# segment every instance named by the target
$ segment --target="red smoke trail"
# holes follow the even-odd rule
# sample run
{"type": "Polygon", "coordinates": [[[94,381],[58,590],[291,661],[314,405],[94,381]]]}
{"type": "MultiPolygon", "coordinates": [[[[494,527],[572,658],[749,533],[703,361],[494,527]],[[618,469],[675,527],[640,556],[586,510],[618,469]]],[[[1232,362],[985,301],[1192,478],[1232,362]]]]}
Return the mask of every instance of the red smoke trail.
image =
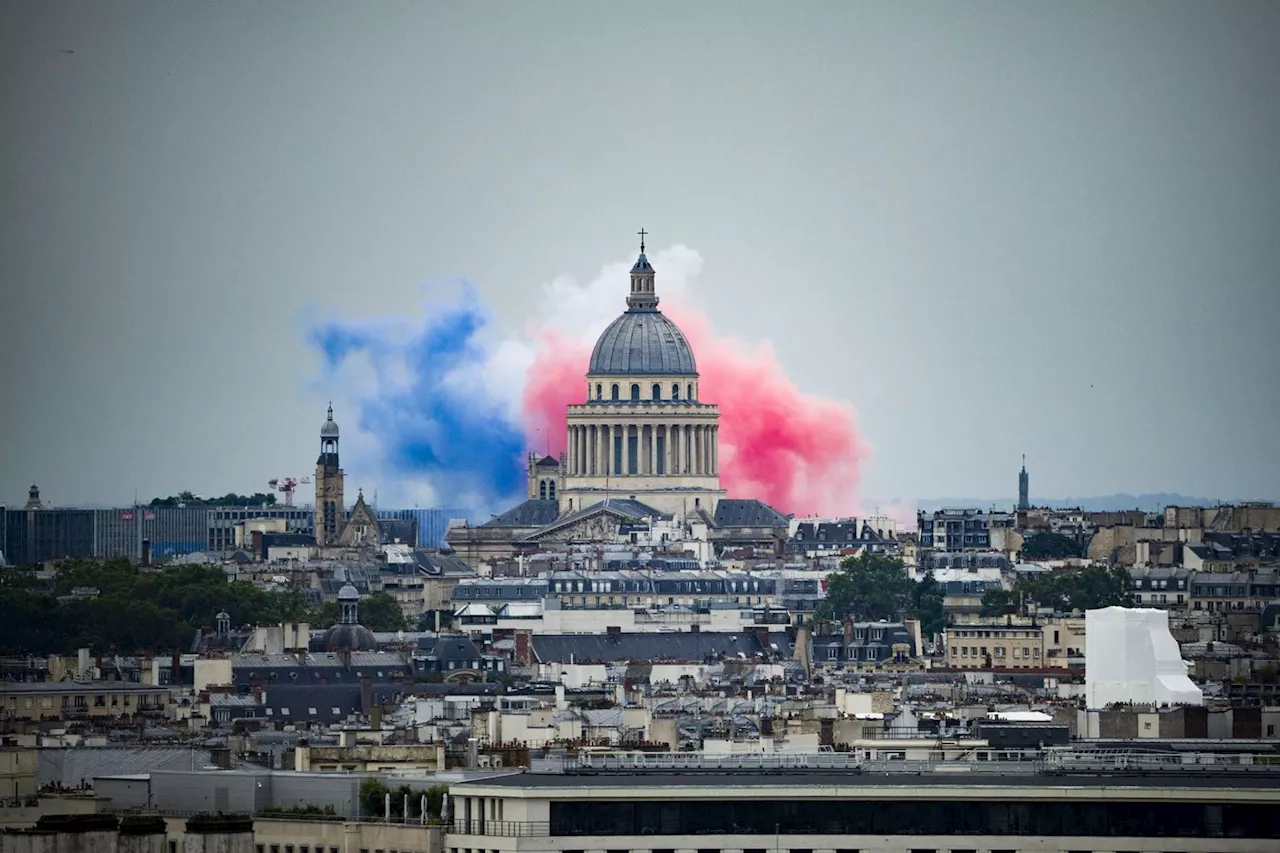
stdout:
{"type": "Polygon", "coordinates": [[[537,346],[533,360],[527,372],[522,401],[523,422],[527,441],[532,451],[541,454],[549,452],[557,456],[566,449],[566,413],[568,405],[586,402],[586,372],[591,352],[589,348],[547,329],[533,333],[537,346]]]}
{"type": "Polygon", "coordinates": [[[716,336],[704,314],[686,305],[665,310],[683,331],[693,347],[700,376],[699,397],[720,406],[720,480],[729,497],[756,498],[784,512],[802,515],[852,515],[858,511],[857,493],[862,462],[869,456],[869,449],[859,435],[851,405],[801,392],[783,371],[769,342],[751,346],[735,339],[716,336]]]}
{"type": "MultiPolygon", "coordinates": [[[[716,336],[704,314],[688,305],[665,311],[690,339],[700,375],[700,398],[720,406],[720,480],[729,497],[759,499],[784,512],[806,515],[852,515],[858,511],[857,494],[861,465],[870,452],[858,433],[852,406],[801,392],[785,375],[769,343],[750,346],[734,339],[716,336]]],[[[522,400],[526,435],[536,452],[546,452],[549,433],[552,454],[564,450],[566,406],[586,400],[585,372],[591,349],[555,333],[543,331],[534,336],[539,344],[528,372],[522,400]]]]}

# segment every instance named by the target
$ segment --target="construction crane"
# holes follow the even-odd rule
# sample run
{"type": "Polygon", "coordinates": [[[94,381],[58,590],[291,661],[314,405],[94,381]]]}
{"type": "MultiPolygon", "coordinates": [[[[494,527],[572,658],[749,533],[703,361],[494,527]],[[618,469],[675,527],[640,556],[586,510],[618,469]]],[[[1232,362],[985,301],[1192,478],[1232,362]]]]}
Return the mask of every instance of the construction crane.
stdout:
{"type": "Polygon", "coordinates": [[[304,477],[300,480],[290,477],[283,478],[274,478],[268,481],[268,485],[273,491],[277,491],[284,494],[284,505],[287,507],[293,507],[293,495],[297,485],[302,484],[309,484],[311,481],[309,477],[304,477]]]}

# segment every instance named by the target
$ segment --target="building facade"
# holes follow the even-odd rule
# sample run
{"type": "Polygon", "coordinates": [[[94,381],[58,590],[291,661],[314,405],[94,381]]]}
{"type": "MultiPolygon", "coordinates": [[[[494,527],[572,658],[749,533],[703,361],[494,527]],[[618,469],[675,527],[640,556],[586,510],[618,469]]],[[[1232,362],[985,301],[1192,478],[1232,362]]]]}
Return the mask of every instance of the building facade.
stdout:
{"type": "Polygon", "coordinates": [[[583,508],[611,496],[629,497],[668,513],[686,516],[699,508],[710,514],[723,494],[719,484],[718,407],[699,398],[699,377],[693,351],[680,329],[658,309],[654,269],[645,255],[643,240],[640,254],[631,271],[626,310],[604,332],[595,345],[586,374],[585,402],[569,406],[567,418],[567,451],[560,465],[559,486],[546,497],[558,499],[561,513],[583,508]]]}

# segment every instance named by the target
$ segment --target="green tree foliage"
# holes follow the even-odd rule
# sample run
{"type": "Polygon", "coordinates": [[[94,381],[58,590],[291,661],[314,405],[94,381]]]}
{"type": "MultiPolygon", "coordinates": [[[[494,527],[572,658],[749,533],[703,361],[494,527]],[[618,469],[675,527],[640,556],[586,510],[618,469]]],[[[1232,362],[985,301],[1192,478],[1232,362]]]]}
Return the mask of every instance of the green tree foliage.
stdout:
{"type": "MultiPolygon", "coordinates": [[[[336,603],[312,612],[299,588],[269,593],[247,582],[230,582],[220,568],[194,565],[176,566],[157,571],[142,571],[126,560],[67,560],[58,565],[51,589],[38,587],[34,573],[23,569],[0,569],[0,654],[67,653],[86,646],[100,653],[164,652],[188,648],[198,628],[214,626],[216,613],[226,610],[237,625],[264,625],[303,621],[323,626],[337,621],[336,603]],[[95,597],[70,597],[76,588],[98,589],[95,597]]],[[[378,594],[361,601],[360,618],[372,630],[389,631],[402,630],[407,624],[397,602],[387,594],[378,594]]]]}
{"type": "Polygon", "coordinates": [[[1063,534],[1052,532],[1039,532],[1026,537],[1020,553],[1023,560],[1048,560],[1078,558],[1084,556],[1084,549],[1076,540],[1063,534]]]}
{"type": "Polygon", "coordinates": [[[1011,590],[990,590],[983,596],[982,616],[998,616],[1036,608],[1050,608],[1057,612],[1084,611],[1112,606],[1133,606],[1130,576],[1126,568],[1120,566],[1092,565],[1076,570],[1021,577],[1011,590]]]}
{"type": "Polygon", "coordinates": [[[1015,612],[1017,608],[1017,599],[1010,591],[999,587],[995,587],[987,590],[984,594],[981,603],[981,615],[985,617],[991,617],[1007,615],[1015,612]]]}
{"type": "Polygon", "coordinates": [[[176,495],[164,498],[156,497],[148,505],[152,507],[204,506],[213,507],[239,507],[268,505],[273,507],[276,503],[276,497],[274,493],[255,493],[251,495],[241,495],[234,493],[229,493],[221,497],[209,498],[195,495],[187,490],[176,495]]]}
{"type": "MultiPolygon", "coordinates": [[[[389,632],[409,629],[409,623],[398,603],[389,593],[377,593],[360,600],[357,613],[360,624],[374,631],[389,632]]],[[[340,609],[338,603],[330,601],[324,604],[317,612],[313,620],[317,625],[329,625],[338,622],[340,617],[340,609]]]]}
{"type": "Polygon", "coordinates": [[[896,620],[914,615],[916,608],[916,583],[909,578],[901,560],[897,558],[865,552],[858,556],[845,559],[837,572],[828,576],[827,596],[814,613],[816,621],[842,621],[847,615],[858,621],[896,620]]]}
{"type": "Polygon", "coordinates": [[[362,814],[367,817],[382,817],[386,810],[386,795],[391,794],[390,806],[393,820],[405,818],[414,819],[422,817],[422,798],[425,792],[427,799],[427,817],[433,819],[440,817],[445,795],[448,789],[446,785],[433,785],[424,790],[403,784],[394,789],[390,788],[380,780],[372,777],[366,777],[360,784],[358,796],[362,814]],[[406,795],[408,799],[408,813],[405,812],[406,795]]]}
{"type": "Polygon", "coordinates": [[[930,571],[915,585],[914,593],[915,615],[920,620],[923,637],[932,637],[945,631],[947,620],[944,610],[945,591],[930,571]]]}

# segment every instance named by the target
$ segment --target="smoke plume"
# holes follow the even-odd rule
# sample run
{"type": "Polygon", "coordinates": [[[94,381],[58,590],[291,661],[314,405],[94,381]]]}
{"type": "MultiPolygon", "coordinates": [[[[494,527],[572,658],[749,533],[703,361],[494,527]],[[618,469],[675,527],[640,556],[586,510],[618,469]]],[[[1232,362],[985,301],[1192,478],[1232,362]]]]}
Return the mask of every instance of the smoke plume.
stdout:
{"type": "MultiPolygon", "coordinates": [[[[328,385],[356,391],[360,430],[373,459],[358,461],[382,480],[383,495],[407,495],[452,505],[467,499],[485,511],[496,511],[523,496],[524,452],[560,454],[565,448],[565,408],[586,398],[585,370],[595,339],[624,308],[630,260],[607,265],[586,285],[564,276],[545,285],[535,318],[519,334],[499,339],[488,330],[487,313],[469,286],[451,301],[429,291],[420,317],[346,321],[334,319],[313,326],[309,339],[322,352],[328,385]],[[361,375],[351,367],[362,358],[369,368],[361,375]]],[[[856,513],[860,467],[870,452],[859,434],[851,405],[801,391],[785,374],[770,342],[751,343],[717,333],[710,317],[689,294],[704,262],[695,251],[679,245],[651,255],[663,310],[681,327],[694,349],[700,376],[700,399],[720,406],[720,478],[730,497],[757,498],[788,514],[846,515],[856,513]]]]}

